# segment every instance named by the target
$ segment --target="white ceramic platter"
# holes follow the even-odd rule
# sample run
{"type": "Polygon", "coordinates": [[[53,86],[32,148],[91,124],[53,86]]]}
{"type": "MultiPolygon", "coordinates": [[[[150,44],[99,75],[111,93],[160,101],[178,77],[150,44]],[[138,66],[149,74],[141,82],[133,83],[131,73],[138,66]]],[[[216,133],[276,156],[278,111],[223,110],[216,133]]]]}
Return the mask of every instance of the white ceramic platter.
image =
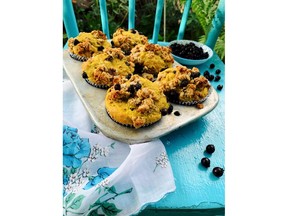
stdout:
{"type": "MultiPolygon", "coordinates": [[[[102,133],[108,137],[130,144],[134,144],[146,142],[158,138],[171,132],[207,114],[215,108],[219,101],[218,94],[213,87],[210,95],[203,104],[205,108],[199,109],[193,106],[188,106],[172,104],[174,108],[172,113],[169,115],[163,116],[161,120],[150,126],[138,129],[131,128],[120,125],[111,120],[107,114],[105,108],[105,98],[107,90],[94,87],[88,84],[82,77],[82,72],[81,68],[82,62],[73,59],[69,56],[68,51],[65,50],[63,54],[63,65],[65,70],[81,100],[88,112],[90,116],[102,133]],[[175,110],[180,112],[180,116],[174,115],[175,110]]],[[[174,66],[179,64],[175,61],[174,66]]]]}

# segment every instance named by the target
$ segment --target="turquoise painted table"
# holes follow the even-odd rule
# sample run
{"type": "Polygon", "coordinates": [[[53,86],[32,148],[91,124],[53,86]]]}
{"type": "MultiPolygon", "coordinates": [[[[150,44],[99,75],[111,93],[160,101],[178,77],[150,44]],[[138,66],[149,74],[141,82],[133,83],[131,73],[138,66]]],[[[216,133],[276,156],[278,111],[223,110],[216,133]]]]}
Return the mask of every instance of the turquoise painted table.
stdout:
{"type": "Polygon", "coordinates": [[[212,86],[216,89],[219,84],[224,85],[221,91],[217,90],[219,97],[219,102],[215,109],[203,117],[161,138],[166,148],[170,162],[172,167],[176,185],[176,190],[168,195],[158,202],[149,205],[138,215],[161,215],[165,216],[174,215],[179,215],[183,216],[188,215],[224,215],[225,207],[225,174],[219,178],[214,176],[212,172],[213,168],[217,166],[221,167],[225,169],[225,84],[225,66],[218,56],[214,55],[209,61],[202,65],[197,66],[202,74],[207,70],[214,75],[217,68],[221,70],[220,77],[222,78],[218,81],[211,81],[212,86]],[[206,169],[200,164],[202,157],[208,157],[211,162],[210,167],[206,169]],[[205,149],[208,144],[215,144],[215,151],[212,155],[206,154],[205,149]],[[215,63],[215,69],[210,69],[209,67],[211,63],[215,63]]]}

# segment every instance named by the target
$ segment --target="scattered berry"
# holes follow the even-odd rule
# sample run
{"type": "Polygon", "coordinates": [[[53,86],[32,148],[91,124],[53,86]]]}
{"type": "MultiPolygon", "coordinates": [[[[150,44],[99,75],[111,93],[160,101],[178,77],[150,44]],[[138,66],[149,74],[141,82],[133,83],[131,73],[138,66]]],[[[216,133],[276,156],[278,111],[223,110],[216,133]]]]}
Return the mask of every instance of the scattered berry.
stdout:
{"type": "Polygon", "coordinates": [[[206,78],[210,81],[213,81],[214,79],[214,75],[210,74],[208,78],[206,78]]]}
{"type": "Polygon", "coordinates": [[[174,114],[176,116],[180,116],[181,115],[179,111],[175,111],[174,114]]]}
{"type": "Polygon", "coordinates": [[[219,84],[217,87],[218,90],[222,90],[223,87],[224,86],[219,84]]]}
{"type": "Polygon", "coordinates": [[[205,167],[207,168],[210,167],[210,159],[206,157],[205,157],[201,159],[201,164],[205,167]]]}
{"type": "Polygon", "coordinates": [[[214,63],[210,64],[210,69],[212,69],[216,66],[213,64],[214,63]]]}
{"type": "Polygon", "coordinates": [[[206,146],[206,152],[210,154],[214,153],[215,150],[215,146],[212,144],[210,144],[206,146]]]}
{"type": "Polygon", "coordinates": [[[216,74],[220,74],[221,72],[220,68],[219,70],[218,68],[215,72],[216,74]]]}
{"type": "Polygon", "coordinates": [[[224,171],[225,170],[220,167],[214,167],[212,172],[213,172],[214,175],[219,178],[220,177],[223,175],[224,171]]]}
{"type": "Polygon", "coordinates": [[[221,78],[218,74],[217,76],[216,74],[215,81],[219,81],[221,78]]]}
{"type": "Polygon", "coordinates": [[[206,70],[203,74],[205,77],[210,75],[209,71],[206,70]]]}

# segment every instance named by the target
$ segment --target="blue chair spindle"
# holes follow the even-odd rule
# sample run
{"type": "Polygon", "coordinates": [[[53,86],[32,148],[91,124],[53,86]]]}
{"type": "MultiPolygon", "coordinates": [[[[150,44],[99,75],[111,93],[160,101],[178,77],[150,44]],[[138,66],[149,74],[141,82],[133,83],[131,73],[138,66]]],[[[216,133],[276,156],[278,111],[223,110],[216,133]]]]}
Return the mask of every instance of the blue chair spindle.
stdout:
{"type": "Polygon", "coordinates": [[[76,20],[76,19],[73,7],[72,2],[71,0],[63,0],[63,20],[65,27],[68,38],[72,37],[76,37],[79,33],[78,26],[76,20]]]}
{"type": "Polygon", "coordinates": [[[102,30],[105,35],[106,33],[107,38],[110,39],[109,27],[108,22],[109,21],[108,18],[107,8],[106,4],[106,0],[99,0],[100,10],[101,20],[102,26],[102,30]]]}
{"type": "Polygon", "coordinates": [[[183,13],[181,21],[179,28],[177,39],[178,40],[182,40],[184,36],[186,25],[188,17],[189,11],[191,7],[192,0],[187,0],[185,4],[183,13]]]}
{"type": "Polygon", "coordinates": [[[220,0],[217,10],[214,17],[212,21],[212,25],[207,37],[205,44],[211,48],[212,49],[214,49],[217,39],[218,38],[224,24],[225,18],[225,0],[220,0]]]}
{"type": "Polygon", "coordinates": [[[164,3],[164,1],[162,0],[158,0],[157,2],[155,18],[154,25],[153,34],[152,38],[151,43],[156,44],[158,41],[158,37],[160,29],[161,23],[162,14],[164,3]]]}
{"type": "Polygon", "coordinates": [[[128,30],[130,29],[134,29],[135,27],[135,0],[129,0],[129,8],[128,23],[128,30]]]}

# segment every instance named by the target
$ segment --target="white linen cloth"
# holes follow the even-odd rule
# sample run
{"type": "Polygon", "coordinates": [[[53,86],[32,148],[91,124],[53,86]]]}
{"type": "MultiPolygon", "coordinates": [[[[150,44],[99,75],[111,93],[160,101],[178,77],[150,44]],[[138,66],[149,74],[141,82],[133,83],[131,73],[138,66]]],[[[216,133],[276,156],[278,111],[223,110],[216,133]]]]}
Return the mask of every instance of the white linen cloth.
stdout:
{"type": "Polygon", "coordinates": [[[90,216],[99,215],[131,215],[136,214],[140,211],[148,204],[158,201],[168,193],[176,190],[173,174],[165,148],[162,142],[158,139],[146,143],[130,145],[105,137],[97,128],[93,123],[78,96],[70,80],[64,76],[63,79],[63,215],[75,216],[84,215],[90,216]]]}

